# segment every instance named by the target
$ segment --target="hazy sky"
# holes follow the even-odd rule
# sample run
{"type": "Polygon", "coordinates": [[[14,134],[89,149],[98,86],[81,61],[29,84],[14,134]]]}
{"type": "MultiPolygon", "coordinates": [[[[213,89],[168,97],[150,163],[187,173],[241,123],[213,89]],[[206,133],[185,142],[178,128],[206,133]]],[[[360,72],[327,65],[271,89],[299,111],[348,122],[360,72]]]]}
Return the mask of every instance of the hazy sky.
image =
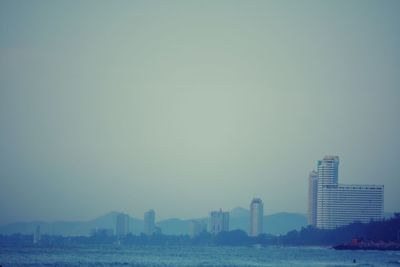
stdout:
{"type": "Polygon", "coordinates": [[[128,212],[132,216],[141,217],[148,208],[156,209],[158,219],[172,217],[188,218],[206,216],[211,209],[247,206],[254,196],[263,198],[266,214],[282,211],[306,213],[308,174],[325,154],[340,156],[340,183],[369,183],[385,185],[385,211],[400,210],[400,1],[90,1],[8,1],[0,0],[0,223],[24,220],[65,220],[90,219],[112,210],[128,212]]]}

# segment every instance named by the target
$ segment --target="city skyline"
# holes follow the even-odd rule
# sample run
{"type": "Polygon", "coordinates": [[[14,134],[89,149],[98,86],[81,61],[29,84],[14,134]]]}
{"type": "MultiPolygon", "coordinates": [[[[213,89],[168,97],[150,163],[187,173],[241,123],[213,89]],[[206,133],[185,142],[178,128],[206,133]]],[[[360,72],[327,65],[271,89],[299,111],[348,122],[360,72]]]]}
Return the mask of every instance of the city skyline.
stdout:
{"type": "MultiPolygon", "coordinates": [[[[307,210],[303,212],[293,212],[296,213],[307,215],[307,220],[310,225],[316,226],[317,220],[316,212],[317,210],[317,204],[318,181],[318,173],[314,170],[309,173],[308,182],[307,210]]],[[[132,215],[138,215],[137,211],[130,214],[130,213],[117,208],[113,211],[120,213],[117,217],[116,229],[116,233],[120,232],[123,234],[116,234],[122,236],[126,234],[127,228],[129,228],[129,221],[125,221],[124,217],[132,215]],[[118,228],[122,228],[125,230],[118,230],[118,228]],[[124,226],[117,226],[122,225],[124,226]]],[[[144,233],[151,235],[156,229],[155,211],[153,209],[147,210],[144,213],[144,233]]],[[[338,163],[337,164],[332,172],[330,167],[326,175],[321,176],[326,180],[328,184],[331,183],[338,184],[338,178],[339,174],[338,163]]],[[[250,220],[251,223],[249,232],[251,236],[253,226],[252,219],[253,219],[252,212],[252,208],[253,202],[260,202],[262,211],[261,212],[261,233],[262,231],[262,221],[264,206],[262,200],[259,198],[253,198],[249,210],[251,219],[250,220]]],[[[191,217],[181,218],[179,219],[192,219],[193,223],[197,221],[192,218],[199,218],[203,216],[202,213],[191,217]]],[[[382,219],[383,217],[383,213],[390,213],[399,212],[396,210],[390,211],[388,210],[382,210],[382,219]]],[[[163,220],[179,217],[167,216],[160,219],[163,220]]],[[[233,205],[232,209],[244,207],[240,205],[233,205]]],[[[320,163],[324,160],[320,160],[317,165],[317,169],[320,168],[320,163]]],[[[334,156],[335,160],[339,161],[339,157],[334,156]]],[[[278,211],[274,213],[284,212],[288,212],[286,211],[278,211]]],[[[332,156],[325,156],[326,159],[332,156]]],[[[8,222],[9,223],[14,223],[18,221],[8,222]]],[[[345,186],[347,185],[339,184],[341,186],[345,186]]],[[[222,211],[221,207],[218,213],[222,211]]],[[[360,185],[363,186],[371,186],[369,185],[360,185]]],[[[353,184],[348,186],[355,186],[353,184]]],[[[137,216],[138,219],[141,216],[137,216]]]]}
{"type": "MultiPolygon", "coordinates": [[[[316,169],[322,171],[321,179],[318,179],[318,171],[313,170],[309,173],[308,182],[308,198],[307,211],[301,214],[307,215],[307,220],[309,225],[317,226],[317,197],[318,187],[322,184],[338,184],[339,168],[338,169],[339,160],[339,156],[325,156],[323,160],[319,160],[316,169]],[[327,170],[320,167],[324,164],[320,164],[326,160],[333,160],[337,162],[334,166],[329,166],[327,170]],[[318,183],[317,180],[322,180],[324,183],[318,183]]],[[[249,236],[256,236],[264,231],[262,227],[264,205],[260,198],[253,198],[249,210],[250,219],[249,236]],[[258,204],[253,210],[253,204],[258,204]],[[254,221],[259,219],[261,223],[254,221]]],[[[143,234],[151,235],[157,231],[163,230],[156,226],[155,213],[156,212],[152,209],[145,211],[143,220],[144,226],[143,234]]],[[[125,236],[129,231],[129,213],[124,211],[115,211],[118,213],[116,223],[115,232],[117,236],[125,236]]],[[[229,230],[229,211],[223,213],[221,207],[218,211],[213,211],[210,213],[209,224],[205,224],[206,229],[213,224],[213,214],[219,213],[217,217],[227,216],[227,222],[224,222],[225,218],[221,219],[221,222],[217,222],[219,228],[216,232],[229,230]]],[[[191,218],[191,222],[194,224],[192,231],[197,234],[188,234],[192,237],[198,235],[202,230],[202,222],[191,218]]],[[[377,185],[352,185],[339,184],[339,187],[348,187],[359,186],[368,187],[377,185]]],[[[382,208],[380,218],[384,218],[384,213],[394,213],[397,211],[387,211],[382,208]]],[[[166,217],[159,220],[164,220],[177,217],[170,217],[166,217]]],[[[238,206],[234,206],[234,209],[244,207],[238,206]]],[[[202,216],[200,215],[192,217],[194,218],[198,218],[202,216]]],[[[362,220],[365,222],[370,221],[369,220],[362,220]]],[[[185,219],[190,219],[190,218],[182,218],[185,219]]],[[[207,229],[212,232],[213,230],[207,229]]],[[[342,225],[348,224],[348,222],[342,225]]]]}
{"type": "Polygon", "coordinates": [[[264,213],[288,212],[307,213],[307,175],[315,160],[326,154],[339,155],[343,163],[339,175],[349,184],[385,184],[385,211],[398,211],[400,200],[399,192],[400,110],[400,29],[400,1],[316,1],[205,1],[122,1],[117,4],[106,1],[18,1],[2,0],[0,7],[0,225],[20,221],[87,220],[116,209],[141,218],[150,207],[157,211],[157,219],[174,218],[197,218],[217,209],[230,210],[237,206],[247,207],[252,197],[260,197],[265,204],[264,213]]]}

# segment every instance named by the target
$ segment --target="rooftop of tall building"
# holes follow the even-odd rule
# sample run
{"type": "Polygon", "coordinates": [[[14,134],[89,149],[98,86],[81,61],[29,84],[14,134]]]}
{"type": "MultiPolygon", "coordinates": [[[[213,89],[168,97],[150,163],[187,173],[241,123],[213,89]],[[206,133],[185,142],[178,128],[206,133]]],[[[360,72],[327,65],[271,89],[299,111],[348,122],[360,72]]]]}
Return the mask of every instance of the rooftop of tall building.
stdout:
{"type": "Polygon", "coordinates": [[[327,155],[322,159],[327,161],[329,160],[330,161],[334,160],[332,161],[339,161],[339,156],[327,155]]]}
{"type": "Polygon", "coordinates": [[[251,201],[252,205],[254,203],[261,203],[262,205],[262,201],[261,198],[253,198],[252,203],[251,201]]]}

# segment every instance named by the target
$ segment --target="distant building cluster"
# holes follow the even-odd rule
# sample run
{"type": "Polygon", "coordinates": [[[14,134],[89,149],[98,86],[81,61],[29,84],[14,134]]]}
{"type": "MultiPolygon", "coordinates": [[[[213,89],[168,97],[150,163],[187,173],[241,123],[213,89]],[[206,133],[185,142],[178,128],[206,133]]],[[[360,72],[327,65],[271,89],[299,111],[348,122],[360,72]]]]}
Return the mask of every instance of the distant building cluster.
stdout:
{"type": "MultiPolygon", "coordinates": [[[[130,218],[128,214],[120,213],[116,216],[115,229],[115,234],[118,238],[122,238],[128,234],[130,233],[130,218]]],[[[144,218],[143,233],[147,235],[151,235],[159,233],[161,233],[161,229],[155,225],[155,212],[154,210],[150,210],[144,213],[144,218]]],[[[109,229],[93,229],[92,231],[92,235],[97,234],[104,234],[108,235],[110,234],[109,229]]]]}
{"type": "MultiPolygon", "coordinates": [[[[211,211],[209,216],[208,223],[203,219],[193,220],[189,221],[189,236],[193,238],[203,233],[208,231],[213,234],[217,234],[225,231],[229,231],[229,212],[221,210],[211,211]]],[[[263,232],[263,201],[259,198],[254,198],[250,204],[250,221],[249,232],[250,236],[257,236],[263,232]]],[[[143,234],[150,236],[152,235],[161,233],[161,228],[156,226],[156,212],[151,209],[144,213],[143,220],[143,234]]],[[[120,213],[116,215],[115,230],[115,235],[120,239],[130,233],[130,218],[128,214],[120,213]]],[[[91,230],[91,235],[99,235],[108,236],[113,235],[112,229],[98,228],[91,230]]]]}
{"type": "Polygon", "coordinates": [[[309,224],[322,229],[333,229],[357,221],[366,223],[372,220],[379,220],[383,218],[384,185],[346,185],[338,183],[339,156],[326,156],[317,162],[317,171],[312,171],[309,175],[308,217],[309,224]]]}
{"type": "MultiPolygon", "coordinates": [[[[263,232],[263,201],[259,198],[254,198],[250,205],[250,217],[249,236],[257,236],[263,232]]],[[[230,213],[221,209],[210,212],[208,229],[210,233],[215,234],[230,230],[229,224],[230,220],[230,213]]],[[[201,220],[192,220],[189,224],[189,234],[191,238],[195,237],[199,235],[203,232],[207,232],[207,225],[205,221],[201,220]]]]}

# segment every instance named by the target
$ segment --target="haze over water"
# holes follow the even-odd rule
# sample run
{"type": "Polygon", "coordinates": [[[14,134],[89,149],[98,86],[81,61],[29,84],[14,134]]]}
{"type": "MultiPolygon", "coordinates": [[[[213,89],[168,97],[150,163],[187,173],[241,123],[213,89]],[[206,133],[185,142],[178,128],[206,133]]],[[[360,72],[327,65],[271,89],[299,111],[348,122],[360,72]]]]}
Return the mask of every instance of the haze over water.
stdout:
{"type": "Polygon", "coordinates": [[[113,210],[123,211],[140,218],[150,207],[156,210],[158,219],[173,217],[190,218],[207,216],[210,210],[221,208],[229,210],[237,206],[247,207],[254,196],[264,199],[265,214],[282,211],[306,213],[307,177],[317,161],[327,154],[340,156],[339,178],[342,183],[385,184],[385,211],[398,211],[399,196],[400,106],[400,1],[394,1],[167,1],[14,1],[2,0],[0,8],[0,224],[18,221],[90,219],[113,210]]]}

